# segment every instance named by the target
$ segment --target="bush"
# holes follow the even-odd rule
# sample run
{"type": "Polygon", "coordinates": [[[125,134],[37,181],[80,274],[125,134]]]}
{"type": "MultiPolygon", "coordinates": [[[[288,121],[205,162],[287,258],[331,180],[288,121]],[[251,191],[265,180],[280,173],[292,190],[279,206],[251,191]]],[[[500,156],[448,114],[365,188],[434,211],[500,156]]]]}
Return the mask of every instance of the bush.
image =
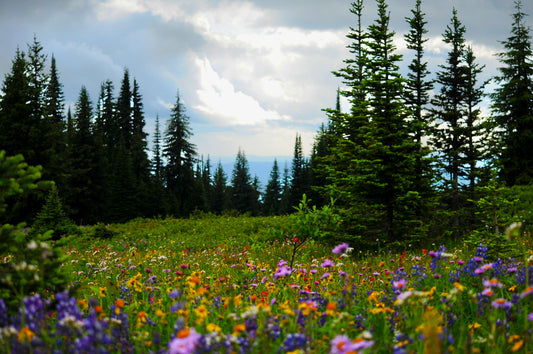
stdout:
{"type": "Polygon", "coordinates": [[[79,230],[73,222],[69,219],[64,211],[61,200],[59,196],[57,188],[55,184],[53,184],[46,199],[46,201],[42,209],[38,214],[29,235],[32,236],[45,233],[49,230],[53,230],[53,239],[56,240],[64,236],[78,234],[79,230]]]}
{"type": "MultiPolygon", "coordinates": [[[[18,311],[20,303],[24,297],[33,293],[40,293],[60,291],[66,287],[67,279],[60,271],[61,259],[57,249],[47,242],[53,232],[49,231],[38,235],[30,239],[24,232],[24,224],[15,225],[0,225],[0,256],[5,260],[0,265],[0,298],[4,299],[9,310],[12,314],[18,311]]],[[[5,211],[7,206],[5,202],[7,197],[24,195],[37,188],[50,184],[45,182],[38,182],[41,176],[41,168],[29,166],[25,163],[21,154],[13,157],[6,157],[5,151],[0,151],[0,217],[5,211]]]]}

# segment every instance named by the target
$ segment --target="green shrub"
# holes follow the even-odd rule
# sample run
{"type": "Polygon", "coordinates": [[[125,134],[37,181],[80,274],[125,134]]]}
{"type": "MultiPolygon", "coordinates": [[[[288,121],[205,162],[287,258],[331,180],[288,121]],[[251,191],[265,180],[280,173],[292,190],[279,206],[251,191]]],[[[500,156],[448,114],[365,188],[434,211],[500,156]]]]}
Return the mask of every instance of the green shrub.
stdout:
{"type": "Polygon", "coordinates": [[[69,219],[64,211],[61,200],[58,193],[57,186],[53,183],[42,209],[38,214],[29,235],[33,236],[38,234],[42,234],[50,230],[54,231],[52,239],[57,240],[64,236],[78,234],[79,230],[73,222],[69,219]]]}
{"type": "MultiPolygon", "coordinates": [[[[33,293],[52,293],[65,289],[67,282],[66,276],[61,272],[61,258],[58,251],[53,244],[47,242],[51,236],[51,231],[36,235],[30,239],[24,232],[24,223],[16,226],[6,224],[0,226],[0,257],[4,259],[0,266],[0,298],[4,299],[11,313],[18,312],[21,299],[33,293]]],[[[36,167],[28,166],[21,155],[6,157],[5,151],[0,151],[0,216],[6,211],[6,197],[20,196],[38,188],[50,184],[45,182],[38,182],[41,176],[41,166],[36,167]]]]}

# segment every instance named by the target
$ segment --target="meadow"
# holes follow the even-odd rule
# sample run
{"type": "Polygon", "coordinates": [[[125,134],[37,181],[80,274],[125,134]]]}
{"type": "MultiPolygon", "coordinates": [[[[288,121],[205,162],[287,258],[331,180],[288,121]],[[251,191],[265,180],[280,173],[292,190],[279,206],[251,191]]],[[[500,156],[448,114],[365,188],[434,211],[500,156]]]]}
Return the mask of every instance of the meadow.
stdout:
{"type": "Polygon", "coordinates": [[[69,276],[69,290],[58,294],[42,293],[26,297],[18,316],[10,316],[0,299],[0,351],[20,353],[78,352],[87,353],[411,353],[501,353],[533,351],[531,340],[533,324],[533,246],[530,234],[518,234],[516,258],[504,259],[491,256],[483,244],[473,247],[460,243],[454,246],[401,250],[385,246],[373,251],[352,249],[349,244],[327,245],[311,240],[303,242],[295,234],[276,238],[270,230],[282,227],[289,220],[285,217],[211,217],[186,219],[135,220],[125,224],[89,227],[82,236],[66,238],[62,243],[62,270],[69,276]]]}

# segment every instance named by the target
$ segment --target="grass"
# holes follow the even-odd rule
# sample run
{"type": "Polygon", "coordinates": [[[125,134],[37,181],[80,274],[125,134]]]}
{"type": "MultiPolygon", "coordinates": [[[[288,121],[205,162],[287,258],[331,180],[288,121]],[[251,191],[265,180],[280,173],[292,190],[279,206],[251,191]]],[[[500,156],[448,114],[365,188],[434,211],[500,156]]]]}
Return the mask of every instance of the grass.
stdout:
{"type": "Polygon", "coordinates": [[[401,252],[383,247],[378,251],[353,250],[349,253],[333,253],[331,246],[309,241],[297,253],[294,266],[290,269],[287,263],[294,249],[294,234],[276,240],[268,229],[284,227],[291,219],[284,217],[200,217],[187,220],[139,220],[106,227],[113,233],[100,233],[88,228],[82,237],[63,240],[65,258],[62,269],[70,276],[70,293],[36,294],[26,299],[23,314],[17,318],[5,318],[0,307],[0,344],[8,351],[150,352],[301,353],[395,352],[399,353],[480,352],[507,353],[532,351],[530,342],[533,320],[532,268],[528,262],[533,250],[530,235],[523,235],[517,240],[519,259],[490,259],[485,248],[459,244],[453,247],[401,252]]]}

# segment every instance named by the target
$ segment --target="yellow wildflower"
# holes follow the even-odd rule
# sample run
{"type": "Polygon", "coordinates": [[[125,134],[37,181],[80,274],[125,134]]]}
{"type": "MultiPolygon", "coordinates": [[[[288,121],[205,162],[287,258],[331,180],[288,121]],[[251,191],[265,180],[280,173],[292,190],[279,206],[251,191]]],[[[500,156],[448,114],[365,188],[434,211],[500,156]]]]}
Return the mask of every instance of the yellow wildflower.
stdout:
{"type": "Polygon", "coordinates": [[[206,327],[206,328],[208,332],[219,332],[221,331],[221,327],[213,323],[209,323],[206,327]]]}

